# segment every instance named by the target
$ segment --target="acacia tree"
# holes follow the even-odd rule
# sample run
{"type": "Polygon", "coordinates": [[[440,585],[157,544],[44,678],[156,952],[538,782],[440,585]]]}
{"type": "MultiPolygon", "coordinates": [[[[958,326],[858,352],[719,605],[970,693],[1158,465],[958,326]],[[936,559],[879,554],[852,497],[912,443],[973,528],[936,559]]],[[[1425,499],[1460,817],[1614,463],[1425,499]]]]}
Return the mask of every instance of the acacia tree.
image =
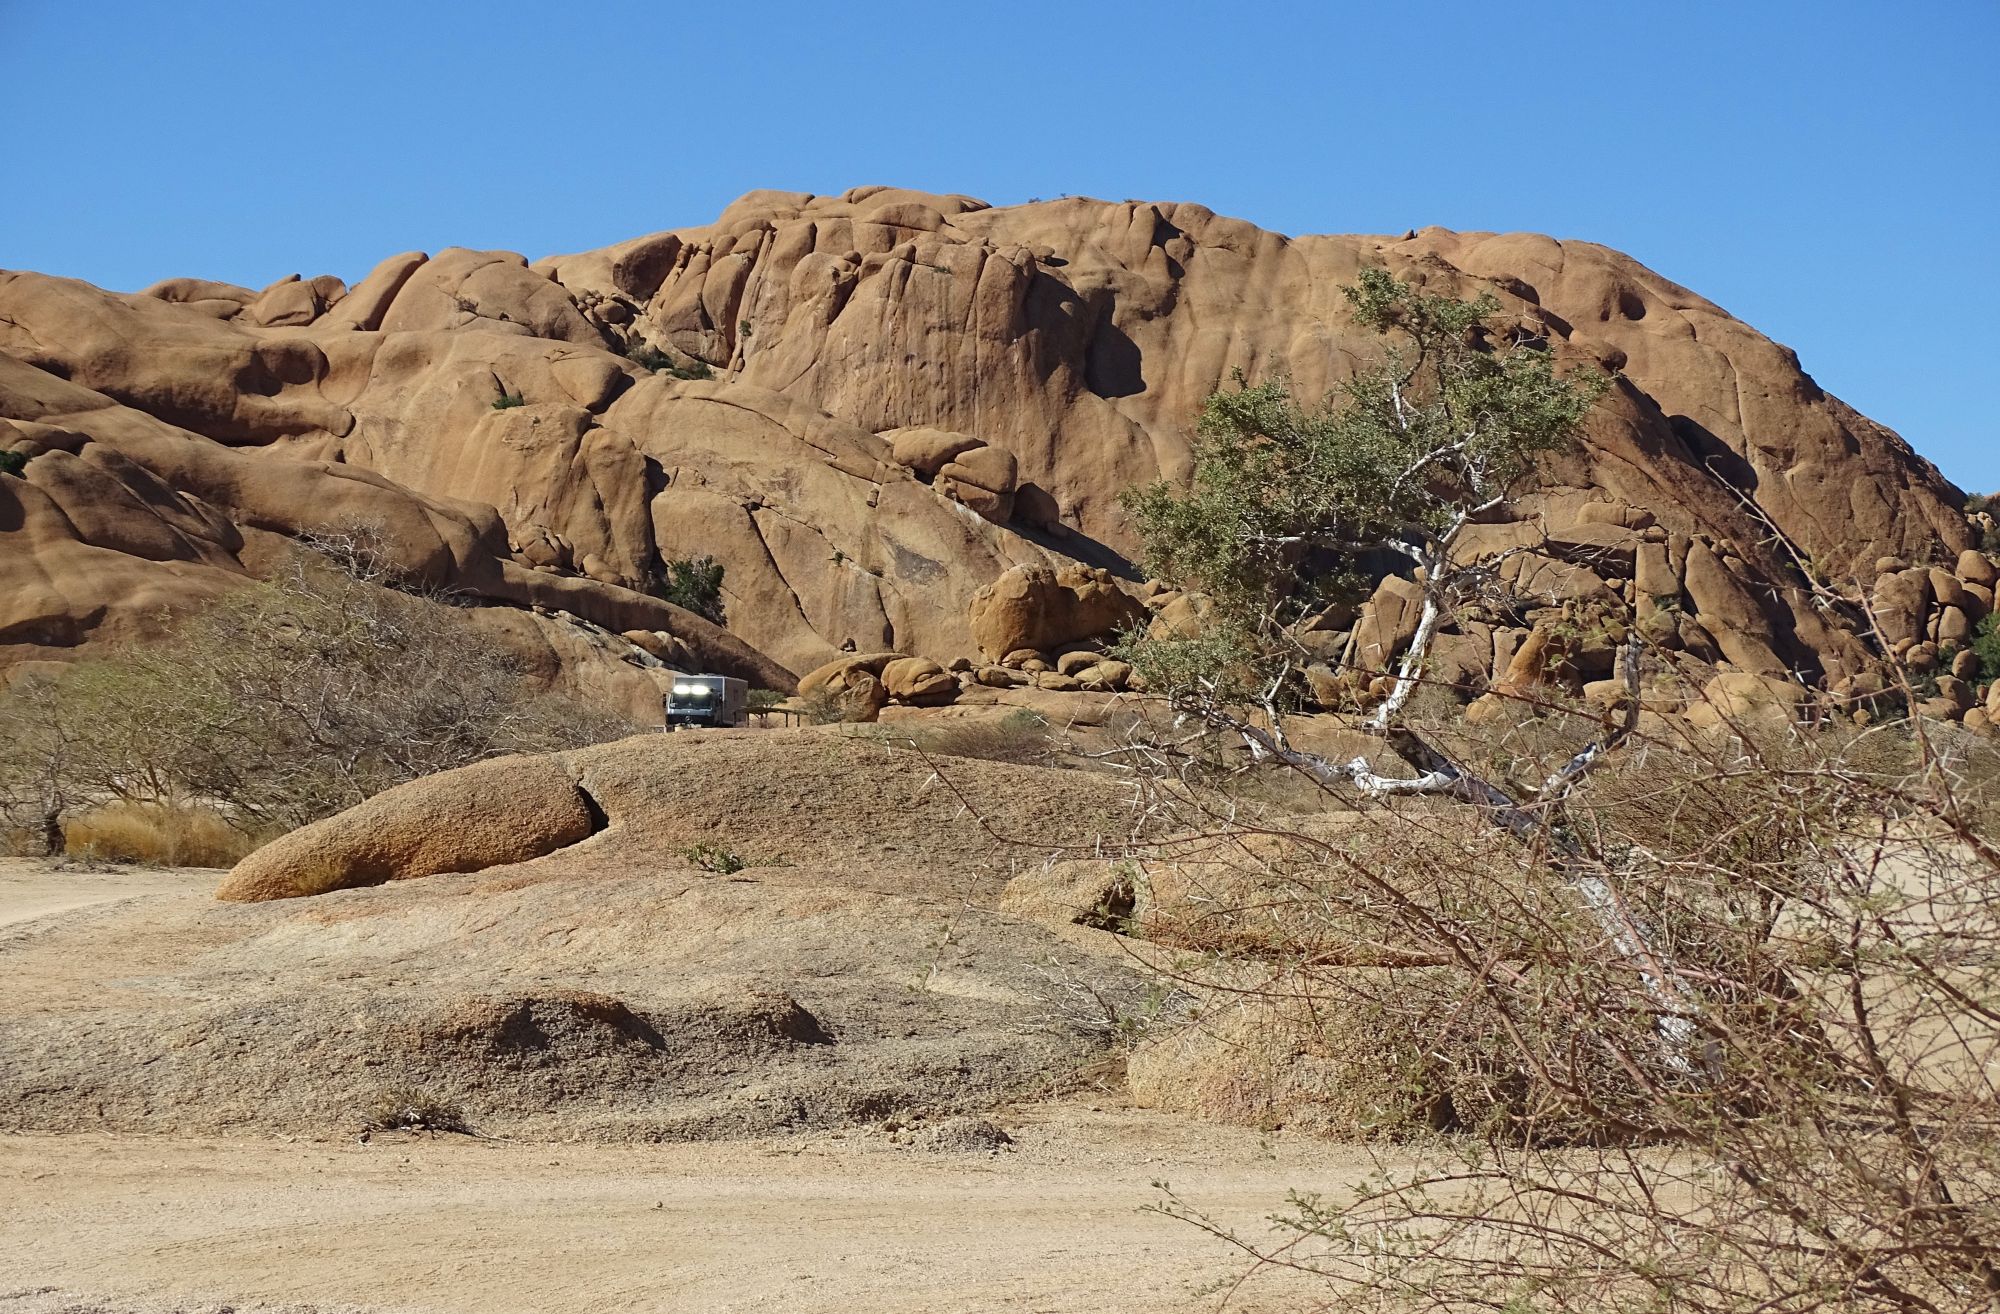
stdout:
{"type": "Polygon", "coordinates": [[[1661,1056],[1675,1070],[1687,1070],[1697,1000],[1621,895],[1617,861],[1585,844],[1563,820],[1563,805],[1573,787],[1633,733],[1639,715],[1639,636],[1630,630],[1621,656],[1625,712],[1522,798],[1457,760],[1405,718],[1441,620],[1453,609],[1494,588],[1504,553],[1482,556],[1460,550],[1465,529],[1507,506],[1543,456],[1571,447],[1606,382],[1602,375],[1561,376],[1549,351],[1530,341],[1494,344],[1497,301],[1488,293],[1471,302],[1426,293],[1379,270],[1365,270],[1345,293],[1359,321],[1388,339],[1382,361],[1357,373],[1322,408],[1301,408],[1277,382],[1212,395],[1199,426],[1192,477],[1183,485],[1159,482],[1127,498],[1151,574],[1214,599],[1201,632],[1190,637],[1134,638],[1124,650],[1150,683],[1202,724],[1240,738],[1258,759],[1277,760],[1323,783],[1344,779],[1367,796],[1440,795],[1468,804],[1521,841],[1546,848],[1618,957],[1637,969],[1655,1001],[1661,1056]],[[1405,557],[1423,592],[1418,623],[1382,700],[1363,724],[1412,769],[1409,775],[1382,775],[1364,755],[1340,764],[1291,746],[1282,715],[1300,664],[1292,626],[1351,586],[1357,556],[1384,552],[1405,557]],[[1262,708],[1261,719],[1244,714],[1246,701],[1262,708]]]}
{"type": "MultiPolygon", "coordinates": [[[[1201,719],[1241,735],[1257,753],[1276,754],[1320,774],[1337,770],[1369,794],[1446,793],[1505,810],[1516,801],[1465,771],[1401,720],[1444,616],[1494,585],[1500,557],[1474,558],[1460,549],[1466,528],[1504,508],[1542,457],[1574,445],[1584,417],[1607,383],[1601,374],[1559,376],[1551,353],[1527,341],[1495,344],[1492,320],[1500,306],[1489,292],[1471,302],[1429,294],[1373,268],[1344,292],[1359,322],[1386,338],[1383,360],[1350,378],[1324,406],[1301,407],[1282,382],[1243,385],[1210,396],[1197,432],[1192,473],[1185,483],[1158,482],[1126,498],[1150,575],[1214,600],[1201,634],[1131,641],[1125,650],[1151,683],[1201,719]],[[1418,772],[1411,778],[1382,777],[1359,759],[1338,767],[1289,750],[1280,713],[1295,697],[1304,661],[1295,625],[1353,589],[1359,558],[1384,553],[1403,558],[1423,589],[1419,621],[1386,694],[1365,723],[1418,772]],[[1248,701],[1268,713],[1260,726],[1229,710],[1248,701]]],[[[1570,780],[1603,753],[1601,744],[1579,755],[1570,780]]],[[[1503,810],[1499,819],[1511,829],[1536,823],[1503,810]]]]}

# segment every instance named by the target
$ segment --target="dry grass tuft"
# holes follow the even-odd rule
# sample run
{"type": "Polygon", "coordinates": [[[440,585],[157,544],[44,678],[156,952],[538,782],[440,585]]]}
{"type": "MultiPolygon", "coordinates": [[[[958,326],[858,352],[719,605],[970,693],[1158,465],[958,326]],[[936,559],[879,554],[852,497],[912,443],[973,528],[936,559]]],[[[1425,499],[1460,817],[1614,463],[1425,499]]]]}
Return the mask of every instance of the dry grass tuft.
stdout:
{"type": "Polygon", "coordinates": [[[1028,709],[1017,709],[999,716],[955,719],[936,725],[913,729],[909,737],[926,753],[1025,765],[1046,765],[1055,751],[1055,742],[1047,719],[1028,709]]]}
{"type": "Polygon", "coordinates": [[[467,1134],[471,1129],[459,1106],[425,1091],[410,1087],[397,1087],[382,1092],[361,1111],[363,1131],[422,1131],[467,1134]]]}
{"type": "Polygon", "coordinates": [[[153,804],[109,803],[65,822],[65,853],[72,857],[158,866],[228,868],[257,847],[257,841],[238,830],[213,809],[202,807],[175,807],[153,804]]]}

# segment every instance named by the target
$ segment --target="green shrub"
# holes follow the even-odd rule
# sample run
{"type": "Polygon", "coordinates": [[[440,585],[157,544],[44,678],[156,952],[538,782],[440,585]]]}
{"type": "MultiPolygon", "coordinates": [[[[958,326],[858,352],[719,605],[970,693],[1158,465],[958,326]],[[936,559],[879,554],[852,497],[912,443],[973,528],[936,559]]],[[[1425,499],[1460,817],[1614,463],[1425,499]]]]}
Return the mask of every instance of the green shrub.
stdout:
{"type": "Polygon", "coordinates": [[[700,557],[665,561],[654,589],[655,594],[663,600],[692,612],[717,624],[724,624],[725,606],[720,592],[726,568],[709,555],[700,557]]]}
{"type": "Polygon", "coordinates": [[[2000,613],[1993,613],[1982,619],[1971,642],[1971,650],[1978,656],[1980,663],[1980,678],[1986,680],[2000,679],[2000,613]]]}
{"type": "Polygon", "coordinates": [[[29,459],[25,453],[11,450],[0,451],[0,474],[5,474],[18,476],[22,474],[29,459]]]}
{"type": "Polygon", "coordinates": [[[768,711],[786,702],[786,695],[776,690],[761,688],[748,690],[746,697],[746,707],[753,712],[768,711]]]}
{"type": "Polygon", "coordinates": [[[704,380],[714,378],[713,368],[705,362],[695,359],[682,364],[663,351],[649,346],[638,346],[626,351],[627,359],[654,373],[664,373],[673,378],[684,380],[704,380]]]}
{"type": "Polygon", "coordinates": [[[493,410],[503,410],[521,407],[525,404],[524,396],[518,394],[502,393],[492,404],[493,410]]]}
{"type": "MultiPolygon", "coordinates": [[[[1969,516],[1984,513],[2000,517],[2000,493],[1970,496],[1964,508],[1969,516]]],[[[1984,553],[2000,552],[2000,531],[1984,530],[1977,545],[1984,553]]]]}
{"type": "Polygon", "coordinates": [[[685,858],[698,868],[715,874],[730,875],[742,870],[748,865],[740,856],[718,845],[700,842],[684,851],[685,858]]]}

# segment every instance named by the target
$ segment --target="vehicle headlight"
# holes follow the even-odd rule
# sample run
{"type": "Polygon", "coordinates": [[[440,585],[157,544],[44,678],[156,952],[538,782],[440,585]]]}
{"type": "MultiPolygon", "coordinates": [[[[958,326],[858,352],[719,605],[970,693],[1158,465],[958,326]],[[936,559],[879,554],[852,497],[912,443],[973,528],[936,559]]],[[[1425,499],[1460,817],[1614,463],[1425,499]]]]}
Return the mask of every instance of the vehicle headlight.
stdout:
{"type": "Polygon", "coordinates": [[[675,696],[684,697],[689,696],[693,691],[693,687],[685,684],[677,684],[672,687],[672,692],[675,696]]]}

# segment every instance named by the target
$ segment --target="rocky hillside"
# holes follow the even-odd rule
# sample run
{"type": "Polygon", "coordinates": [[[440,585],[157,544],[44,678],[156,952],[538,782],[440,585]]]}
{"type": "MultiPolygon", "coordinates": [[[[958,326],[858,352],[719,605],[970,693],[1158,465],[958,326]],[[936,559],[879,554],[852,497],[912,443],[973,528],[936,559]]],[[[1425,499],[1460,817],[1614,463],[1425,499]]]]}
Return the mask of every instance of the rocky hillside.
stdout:
{"type": "MultiPolygon", "coordinates": [[[[128,296],[33,273],[0,273],[0,446],[27,459],[0,477],[0,663],[60,656],[153,631],[165,616],[259,570],[285,537],[362,525],[384,530],[407,574],[495,609],[497,632],[556,668],[697,664],[778,686],[845,653],[909,654],[945,664],[992,646],[969,617],[974,595],[1012,567],[1098,567],[1129,576],[1118,492],[1183,466],[1199,402],[1238,369],[1318,394],[1375,347],[1339,293],[1368,264],[1460,296],[1494,291],[1509,327],[1620,379],[1591,421],[1587,450],[1554,466],[1495,543],[1593,526],[1582,545],[1630,565],[1595,577],[1631,598],[1673,596],[1715,661],[1832,684],[1861,670],[1867,652],[1811,598],[1803,571],[1834,577],[1953,564],[1972,541],[1959,493],[1897,436],[1819,389],[1787,349],[1614,250],[1532,234],[1283,237],[1194,205],[1068,199],[1016,207],[874,187],[832,196],[757,191],[709,224],[546,260],[462,249],[393,255],[351,288],[333,276],[288,279],[260,291],[180,277],[128,296]],[[726,631],[650,595],[666,560],[710,554],[725,564],[726,631]]],[[[1491,638],[1462,644],[1478,674],[1504,675],[1513,648],[1491,638]]],[[[1916,606],[1918,628],[1953,603],[1931,592],[1916,606]]],[[[1345,655],[1385,637],[1347,631],[1345,655]]]]}

